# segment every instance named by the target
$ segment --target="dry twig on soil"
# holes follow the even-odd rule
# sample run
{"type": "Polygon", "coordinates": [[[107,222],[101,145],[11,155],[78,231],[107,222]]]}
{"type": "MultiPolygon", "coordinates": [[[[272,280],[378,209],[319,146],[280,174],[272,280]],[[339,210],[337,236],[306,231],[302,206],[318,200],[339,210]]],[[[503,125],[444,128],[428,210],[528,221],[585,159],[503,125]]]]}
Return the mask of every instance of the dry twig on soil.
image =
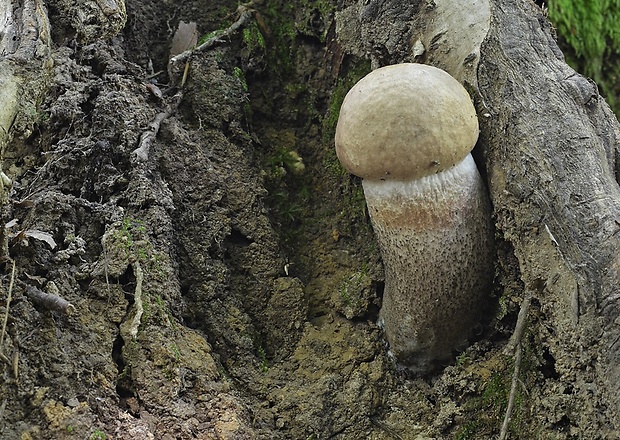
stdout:
{"type": "Polygon", "coordinates": [[[531,301],[531,295],[526,295],[522,302],[515,327],[515,329],[509,341],[504,349],[504,355],[511,355],[516,352],[517,346],[520,342],[525,328],[525,324],[531,301]]]}
{"type": "Polygon", "coordinates": [[[5,309],[5,314],[3,319],[2,328],[0,336],[0,355],[4,356],[4,339],[6,332],[6,328],[8,320],[9,311],[10,303],[12,299],[12,292],[14,283],[15,275],[15,261],[13,260],[11,276],[7,297],[5,309]]]}
{"type": "Polygon", "coordinates": [[[161,123],[176,111],[183,97],[183,88],[188,77],[190,59],[193,54],[205,51],[219,43],[224,42],[222,38],[231,36],[249,22],[255,11],[249,7],[251,4],[240,5],[237,10],[239,17],[232,25],[217,35],[208,39],[198,47],[187,50],[169,59],[168,68],[169,74],[171,78],[175,66],[181,63],[185,62],[182,78],[180,85],[180,89],[173,98],[164,111],[157,114],[146,130],[141,136],[138,148],[132,152],[132,157],[136,162],[141,163],[146,162],[149,156],[150,148],[159,131],[161,123]]]}
{"type": "Polygon", "coordinates": [[[159,131],[162,122],[174,113],[178,107],[182,98],[182,91],[180,91],[172,98],[172,102],[168,104],[164,112],[158,113],[148,127],[147,130],[142,133],[138,148],[132,152],[132,159],[139,163],[148,161],[151,146],[153,143],[159,131]]]}
{"type": "Polygon", "coordinates": [[[532,296],[528,295],[523,299],[519,312],[515,329],[511,338],[504,351],[507,355],[514,353],[514,366],[509,397],[506,412],[498,440],[504,440],[507,438],[510,420],[512,416],[516,391],[519,381],[519,376],[520,366],[522,359],[522,344],[521,342],[530,305],[532,296]]]}
{"type": "Polygon", "coordinates": [[[63,313],[71,316],[75,311],[75,306],[63,298],[55,294],[48,293],[22,282],[20,282],[25,288],[26,294],[31,301],[47,309],[63,313]]]}
{"type": "Polygon", "coordinates": [[[237,11],[239,18],[229,27],[214,37],[208,39],[198,47],[187,50],[173,57],[169,61],[169,66],[173,66],[186,61],[195,53],[204,51],[214,46],[218,43],[224,42],[223,38],[229,37],[246,24],[252,17],[254,11],[248,7],[240,4],[237,11]]]}

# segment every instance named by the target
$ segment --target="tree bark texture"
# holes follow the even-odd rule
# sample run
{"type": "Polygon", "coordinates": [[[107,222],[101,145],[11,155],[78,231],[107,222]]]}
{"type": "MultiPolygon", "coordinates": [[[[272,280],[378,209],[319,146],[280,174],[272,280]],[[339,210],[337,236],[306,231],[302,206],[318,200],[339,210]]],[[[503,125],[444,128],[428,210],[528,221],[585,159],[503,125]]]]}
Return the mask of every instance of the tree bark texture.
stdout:
{"type": "Polygon", "coordinates": [[[546,335],[558,374],[573,385],[575,393],[585,405],[598,405],[613,427],[619,425],[620,392],[618,281],[620,243],[617,234],[619,230],[620,189],[617,182],[617,161],[620,136],[618,121],[597,91],[596,85],[567,66],[553,39],[552,30],[542,14],[530,2],[492,2],[491,29],[482,47],[478,76],[482,142],[498,230],[514,250],[524,288],[539,301],[542,314],[538,331],[546,335]]]}

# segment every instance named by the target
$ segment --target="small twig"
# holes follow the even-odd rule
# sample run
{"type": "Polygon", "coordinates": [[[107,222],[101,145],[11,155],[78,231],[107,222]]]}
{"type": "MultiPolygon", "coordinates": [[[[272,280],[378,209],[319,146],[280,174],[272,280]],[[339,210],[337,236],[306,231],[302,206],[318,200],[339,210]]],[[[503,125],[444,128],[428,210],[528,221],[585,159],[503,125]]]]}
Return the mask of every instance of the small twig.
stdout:
{"type": "Polygon", "coordinates": [[[578,323],[579,325],[580,306],[579,301],[579,284],[577,283],[574,290],[573,291],[571,297],[571,308],[573,320],[573,324],[577,325],[578,323]]]}
{"type": "Polygon", "coordinates": [[[2,329],[0,336],[0,354],[4,355],[3,351],[4,349],[4,339],[6,331],[7,322],[8,322],[9,309],[10,303],[12,299],[12,292],[14,283],[15,271],[15,261],[13,260],[11,276],[8,292],[6,304],[5,313],[3,320],[2,329]]]}
{"type": "Polygon", "coordinates": [[[161,71],[154,72],[146,76],[145,79],[150,80],[148,79],[152,79],[165,72],[163,70],[159,70],[161,71]]]}
{"type": "Polygon", "coordinates": [[[517,346],[520,342],[525,328],[526,320],[531,302],[531,295],[527,294],[523,300],[521,305],[516,324],[515,329],[509,341],[504,349],[504,355],[512,355],[516,350],[517,346]]]}
{"type": "Polygon", "coordinates": [[[139,327],[141,323],[141,317],[143,313],[142,290],[143,276],[143,272],[140,265],[137,260],[132,264],[134,268],[136,279],[136,284],[134,300],[135,300],[136,312],[129,330],[129,332],[133,339],[136,339],[139,327]]]}
{"type": "Polygon", "coordinates": [[[13,375],[17,383],[18,381],[19,383],[19,352],[20,351],[17,350],[13,351],[12,360],[13,375]]]}
{"type": "Polygon", "coordinates": [[[531,302],[531,295],[527,294],[522,301],[516,324],[515,329],[507,345],[504,350],[504,355],[512,355],[514,352],[514,366],[509,397],[505,415],[501,430],[498,439],[503,440],[507,438],[510,420],[512,416],[517,387],[520,382],[519,377],[520,366],[522,358],[522,338],[524,331],[531,302]]]}
{"type": "Polygon", "coordinates": [[[221,37],[228,37],[245,25],[252,17],[254,11],[246,5],[240,5],[237,10],[239,17],[234,23],[220,34],[209,39],[199,46],[195,48],[189,49],[171,58],[168,64],[168,71],[172,72],[175,65],[185,62],[181,83],[180,90],[173,98],[171,103],[167,106],[165,111],[158,113],[149,125],[147,130],[141,134],[138,148],[132,152],[132,156],[138,163],[147,161],[149,156],[151,146],[159,131],[161,123],[175,112],[179,105],[183,96],[182,91],[188,77],[190,57],[195,53],[204,51],[212,47],[217,43],[223,41],[221,37]]]}
{"type": "Polygon", "coordinates": [[[158,133],[162,121],[169,117],[173,110],[168,106],[165,111],[157,114],[154,119],[149,125],[147,130],[142,133],[140,140],[139,147],[131,153],[133,158],[134,156],[137,162],[147,162],[151,146],[158,133]]]}
{"type": "Polygon", "coordinates": [[[171,103],[166,108],[164,112],[158,113],[148,127],[147,130],[142,133],[138,148],[131,153],[132,157],[138,162],[146,162],[148,159],[151,146],[155,139],[159,131],[162,122],[175,112],[182,100],[182,91],[179,91],[173,98],[171,103]]]}
{"type": "Polygon", "coordinates": [[[108,270],[108,261],[107,248],[104,238],[102,241],[102,247],[104,259],[104,271],[106,283],[106,290],[108,295],[108,299],[112,298],[111,297],[110,290],[110,286],[108,270]]]}
{"type": "Polygon", "coordinates": [[[251,18],[254,10],[242,5],[238,7],[239,17],[233,24],[221,33],[207,40],[199,46],[195,48],[187,50],[173,57],[169,61],[169,65],[173,66],[186,61],[195,53],[204,51],[214,46],[218,43],[223,42],[222,38],[230,36],[247,23],[251,18]]]}
{"type": "Polygon", "coordinates": [[[30,300],[39,305],[47,309],[63,313],[71,316],[75,311],[75,307],[65,299],[57,295],[45,292],[32,286],[22,283],[25,285],[26,293],[30,300]]]}
{"type": "Polygon", "coordinates": [[[520,384],[523,391],[526,395],[528,398],[530,394],[524,382],[520,379],[519,380],[519,384],[520,384]]]}
{"type": "Polygon", "coordinates": [[[517,386],[519,382],[518,378],[522,356],[522,346],[520,342],[516,346],[515,360],[515,364],[511,384],[511,388],[507,407],[502,427],[499,436],[498,440],[505,440],[508,434],[509,424],[514,406],[514,401],[515,399],[517,386]]]}
{"type": "Polygon", "coordinates": [[[5,410],[6,409],[7,399],[5,398],[0,406],[0,431],[2,431],[4,427],[4,420],[3,422],[5,410]]]}
{"type": "Polygon", "coordinates": [[[190,63],[189,60],[186,62],[183,74],[181,83],[180,86],[182,90],[184,88],[188,75],[190,63]]]}

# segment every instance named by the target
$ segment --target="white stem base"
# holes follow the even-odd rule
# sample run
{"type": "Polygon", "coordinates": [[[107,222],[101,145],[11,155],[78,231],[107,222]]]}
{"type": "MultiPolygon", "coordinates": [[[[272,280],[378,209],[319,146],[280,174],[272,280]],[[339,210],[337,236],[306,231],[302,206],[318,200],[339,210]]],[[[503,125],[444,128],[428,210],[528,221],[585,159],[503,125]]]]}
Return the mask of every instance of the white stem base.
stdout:
{"type": "Polygon", "coordinates": [[[363,185],[372,224],[380,246],[385,267],[385,289],[380,316],[391,351],[401,365],[415,371],[428,371],[437,363],[451,358],[453,350],[464,347],[473,327],[478,321],[484,300],[490,292],[494,272],[493,261],[493,230],[491,222],[491,207],[485,186],[470,154],[460,163],[446,171],[409,182],[363,180],[363,185]]]}

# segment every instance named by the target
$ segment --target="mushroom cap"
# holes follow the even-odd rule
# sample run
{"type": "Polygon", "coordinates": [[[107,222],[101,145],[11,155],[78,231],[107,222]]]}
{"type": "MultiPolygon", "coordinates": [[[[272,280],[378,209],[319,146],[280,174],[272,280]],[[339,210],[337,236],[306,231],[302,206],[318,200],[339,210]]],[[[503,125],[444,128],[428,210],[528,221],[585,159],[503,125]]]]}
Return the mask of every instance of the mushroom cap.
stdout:
{"type": "Polygon", "coordinates": [[[354,174],[365,179],[412,180],[447,169],[462,161],[473,148],[477,140],[479,131],[475,108],[468,93],[458,81],[441,69],[421,64],[406,63],[383,67],[373,71],[359,81],[347,94],[341,107],[335,138],[337,156],[345,168],[354,174]]]}

